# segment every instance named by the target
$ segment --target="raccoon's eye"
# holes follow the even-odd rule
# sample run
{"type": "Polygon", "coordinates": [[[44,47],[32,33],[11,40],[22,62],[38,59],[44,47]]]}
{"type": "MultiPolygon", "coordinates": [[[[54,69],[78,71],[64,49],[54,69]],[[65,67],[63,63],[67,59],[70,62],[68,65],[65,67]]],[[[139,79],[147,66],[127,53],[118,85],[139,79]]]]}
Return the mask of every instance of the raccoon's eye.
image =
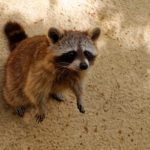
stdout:
{"type": "Polygon", "coordinates": [[[84,54],[89,61],[92,61],[95,57],[91,52],[87,51],[85,51],[84,54]]]}
{"type": "Polygon", "coordinates": [[[58,62],[62,64],[63,65],[70,65],[68,64],[74,61],[72,60],[74,60],[76,56],[76,52],[75,51],[71,51],[67,53],[65,53],[61,56],[60,56],[56,59],[57,61],[58,62]]]}
{"type": "Polygon", "coordinates": [[[67,57],[70,57],[68,58],[73,59],[75,57],[76,53],[75,51],[71,51],[71,52],[66,53],[67,57]]]}

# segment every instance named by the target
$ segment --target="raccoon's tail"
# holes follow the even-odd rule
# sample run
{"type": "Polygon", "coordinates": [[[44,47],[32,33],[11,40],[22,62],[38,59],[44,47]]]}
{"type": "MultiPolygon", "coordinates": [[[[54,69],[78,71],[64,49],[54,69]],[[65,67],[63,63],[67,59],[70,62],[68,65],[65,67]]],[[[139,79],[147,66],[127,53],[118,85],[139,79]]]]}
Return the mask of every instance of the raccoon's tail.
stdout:
{"type": "Polygon", "coordinates": [[[7,22],[5,26],[4,27],[4,32],[6,36],[8,39],[8,40],[10,51],[13,51],[19,43],[23,40],[27,38],[27,36],[23,28],[19,23],[13,22],[7,22]]]}

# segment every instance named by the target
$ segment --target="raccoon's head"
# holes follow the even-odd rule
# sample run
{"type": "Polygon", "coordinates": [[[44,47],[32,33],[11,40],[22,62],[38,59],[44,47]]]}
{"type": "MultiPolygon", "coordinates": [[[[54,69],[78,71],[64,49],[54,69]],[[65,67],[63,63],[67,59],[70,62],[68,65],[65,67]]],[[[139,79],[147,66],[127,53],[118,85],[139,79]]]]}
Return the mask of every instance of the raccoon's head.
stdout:
{"type": "Polygon", "coordinates": [[[68,69],[73,71],[77,71],[86,70],[88,69],[90,65],[92,65],[95,59],[97,54],[95,44],[95,42],[98,38],[100,34],[100,29],[98,28],[94,28],[92,31],[88,32],[70,31],[66,31],[63,33],[61,33],[58,29],[54,28],[50,28],[49,31],[48,35],[52,42],[56,45],[56,50],[55,48],[56,53],[55,60],[55,64],[59,67],[68,69]]]}

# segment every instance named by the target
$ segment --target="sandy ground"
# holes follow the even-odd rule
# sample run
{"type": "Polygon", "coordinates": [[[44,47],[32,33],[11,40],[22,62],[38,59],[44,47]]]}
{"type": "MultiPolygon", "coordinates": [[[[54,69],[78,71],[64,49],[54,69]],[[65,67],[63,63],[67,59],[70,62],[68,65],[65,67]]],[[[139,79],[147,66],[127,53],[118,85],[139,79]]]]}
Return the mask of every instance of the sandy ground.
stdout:
{"type": "Polygon", "coordinates": [[[29,110],[23,119],[21,119],[12,113],[3,102],[2,98],[0,98],[0,150],[89,150],[150,150],[150,1],[148,0],[59,0],[38,0],[34,1],[30,0],[0,0],[0,83],[2,83],[3,67],[9,53],[6,39],[3,33],[3,27],[7,20],[11,20],[21,22],[29,36],[40,34],[46,34],[49,27],[53,26],[65,29],[75,29],[80,30],[92,28],[95,26],[101,27],[102,33],[101,37],[97,43],[99,55],[90,75],[89,75],[87,84],[84,95],[86,112],[85,114],[80,114],[76,107],[75,97],[69,91],[65,93],[66,100],[62,104],[51,100],[47,105],[47,117],[42,124],[37,124],[34,119],[34,110],[29,110]]]}

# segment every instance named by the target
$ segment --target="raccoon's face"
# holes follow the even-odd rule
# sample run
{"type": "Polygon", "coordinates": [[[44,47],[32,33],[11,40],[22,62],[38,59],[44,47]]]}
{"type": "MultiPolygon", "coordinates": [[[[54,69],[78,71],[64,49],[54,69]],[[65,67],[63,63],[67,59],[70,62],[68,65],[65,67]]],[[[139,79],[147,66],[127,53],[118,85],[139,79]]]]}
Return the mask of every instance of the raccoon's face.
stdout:
{"type": "Polygon", "coordinates": [[[49,31],[49,36],[53,43],[57,44],[55,62],[58,67],[64,68],[75,71],[79,71],[88,69],[90,65],[92,65],[95,59],[97,54],[95,45],[94,43],[98,38],[100,34],[100,30],[99,28],[95,28],[92,32],[88,33],[86,32],[72,31],[68,31],[63,34],[60,33],[57,29],[53,28],[52,27],[49,31]]]}

